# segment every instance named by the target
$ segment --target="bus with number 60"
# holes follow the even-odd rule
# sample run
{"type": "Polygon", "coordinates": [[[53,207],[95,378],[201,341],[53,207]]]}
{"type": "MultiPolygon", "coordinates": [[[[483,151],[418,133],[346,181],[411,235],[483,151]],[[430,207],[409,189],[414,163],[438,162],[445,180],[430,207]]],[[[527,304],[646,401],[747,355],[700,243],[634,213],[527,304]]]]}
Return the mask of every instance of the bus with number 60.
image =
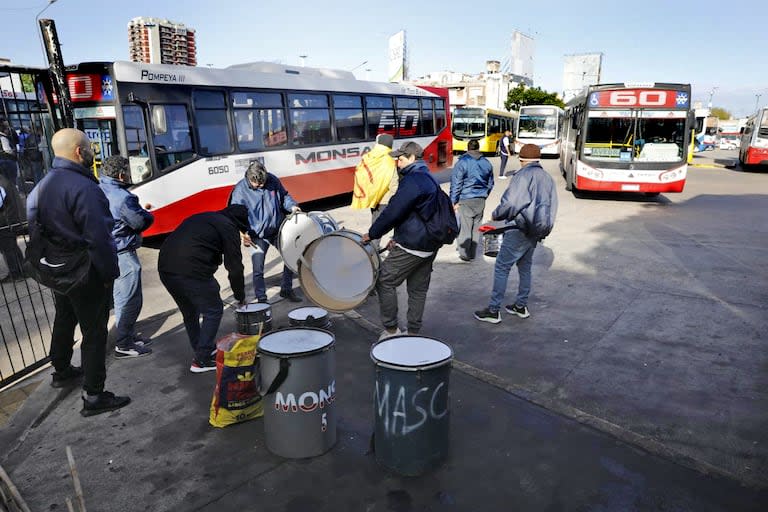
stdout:
{"type": "Polygon", "coordinates": [[[694,119],[690,109],[691,89],[690,84],[660,83],[620,83],[589,86],[583,93],[570,101],[566,106],[563,125],[563,142],[560,154],[560,163],[567,190],[626,192],[637,192],[652,196],[665,192],[681,192],[685,185],[694,119]]]}

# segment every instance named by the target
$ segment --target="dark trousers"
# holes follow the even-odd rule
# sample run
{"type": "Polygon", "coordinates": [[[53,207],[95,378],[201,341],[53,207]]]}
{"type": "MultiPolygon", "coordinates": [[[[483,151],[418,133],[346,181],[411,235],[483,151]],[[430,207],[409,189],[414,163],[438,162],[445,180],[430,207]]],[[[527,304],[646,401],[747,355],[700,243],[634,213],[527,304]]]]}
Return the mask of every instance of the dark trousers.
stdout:
{"type": "Polygon", "coordinates": [[[82,367],[84,374],[83,388],[87,393],[94,394],[103,392],[106,375],[105,363],[110,299],[112,292],[111,285],[106,286],[93,267],[85,284],[74,289],[65,295],[54,292],[55,314],[50,351],[51,360],[56,371],[62,371],[70,365],[73,352],[75,326],[79,324],[82,335],[81,353],[82,367]]]}
{"type": "Polygon", "coordinates": [[[422,258],[409,253],[396,245],[390,250],[388,255],[382,263],[377,284],[379,298],[381,319],[383,326],[390,329],[398,327],[398,311],[397,288],[403,281],[407,281],[408,304],[407,319],[407,330],[414,335],[420,331],[426,298],[431,278],[432,266],[437,252],[426,258],[422,258]]]}
{"type": "Polygon", "coordinates": [[[8,266],[10,277],[21,277],[23,273],[22,269],[23,255],[17,244],[17,238],[11,227],[0,227],[0,250],[8,266]]]}
{"type": "Polygon", "coordinates": [[[509,156],[501,152],[500,157],[500,165],[499,176],[504,176],[505,174],[505,170],[508,160],[509,156]]]}
{"type": "Polygon", "coordinates": [[[459,204],[460,230],[457,240],[457,246],[460,257],[464,259],[475,259],[480,234],[478,230],[482,220],[486,198],[472,198],[470,199],[462,199],[459,204]]]}
{"type": "Polygon", "coordinates": [[[220,296],[220,287],[217,280],[213,277],[202,279],[160,272],[161,281],[178,306],[181,313],[190,344],[195,353],[195,357],[201,361],[209,359],[211,353],[215,348],[215,339],[223,314],[223,302],[220,296]]]}

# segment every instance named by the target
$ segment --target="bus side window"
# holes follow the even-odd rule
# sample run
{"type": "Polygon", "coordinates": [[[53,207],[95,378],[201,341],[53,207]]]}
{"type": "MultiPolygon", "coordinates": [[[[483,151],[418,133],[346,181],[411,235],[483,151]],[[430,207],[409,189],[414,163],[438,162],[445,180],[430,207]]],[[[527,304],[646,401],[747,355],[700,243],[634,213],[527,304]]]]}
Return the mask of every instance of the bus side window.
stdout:
{"type": "Polygon", "coordinates": [[[181,104],[165,104],[152,106],[153,140],[158,167],[160,171],[186,160],[194,158],[193,146],[190,135],[191,129],[186,106],[181,104]]]}
{"type": "Polygon", "coordinates": [[[227,114],[227,106],[223,91],[195,90],[193,94],[198,133],[201,153],[208,155],[225,154],[230,153],[233,149],[227,114]]]}

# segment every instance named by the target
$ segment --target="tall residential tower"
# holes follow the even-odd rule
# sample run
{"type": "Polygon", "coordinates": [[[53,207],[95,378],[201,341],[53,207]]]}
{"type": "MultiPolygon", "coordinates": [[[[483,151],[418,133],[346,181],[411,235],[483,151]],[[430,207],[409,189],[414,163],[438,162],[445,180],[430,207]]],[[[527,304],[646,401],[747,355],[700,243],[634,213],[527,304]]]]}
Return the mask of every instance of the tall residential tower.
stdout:
{"type": "Polygon", "coordinates": [[[195,35],[195,30],[187,27],[183,24],[175,23],[165,19],[138,17],[131,20],[128,25],[130,60],[134,62],[156,63],[193,66],[197,66],[195,35]]]}

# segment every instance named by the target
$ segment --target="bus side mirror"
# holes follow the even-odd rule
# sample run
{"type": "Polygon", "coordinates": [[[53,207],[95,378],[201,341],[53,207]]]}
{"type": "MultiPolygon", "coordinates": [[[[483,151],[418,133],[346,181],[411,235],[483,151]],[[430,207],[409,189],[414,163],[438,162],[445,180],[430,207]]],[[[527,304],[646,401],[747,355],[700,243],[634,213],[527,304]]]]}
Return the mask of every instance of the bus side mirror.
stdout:
{"type": "Polygon", "coordinates": [[[743,134],[745,129],[745,127],[741,127],[739,131],[740,134],[743,134]]]}
{"type": "Polygon", "coordinates": [[[152,117],[153,133],[156,135],[162,135],[167,133],[167,123],[164,106],[157,105],[152,107],[152,117]]]}

